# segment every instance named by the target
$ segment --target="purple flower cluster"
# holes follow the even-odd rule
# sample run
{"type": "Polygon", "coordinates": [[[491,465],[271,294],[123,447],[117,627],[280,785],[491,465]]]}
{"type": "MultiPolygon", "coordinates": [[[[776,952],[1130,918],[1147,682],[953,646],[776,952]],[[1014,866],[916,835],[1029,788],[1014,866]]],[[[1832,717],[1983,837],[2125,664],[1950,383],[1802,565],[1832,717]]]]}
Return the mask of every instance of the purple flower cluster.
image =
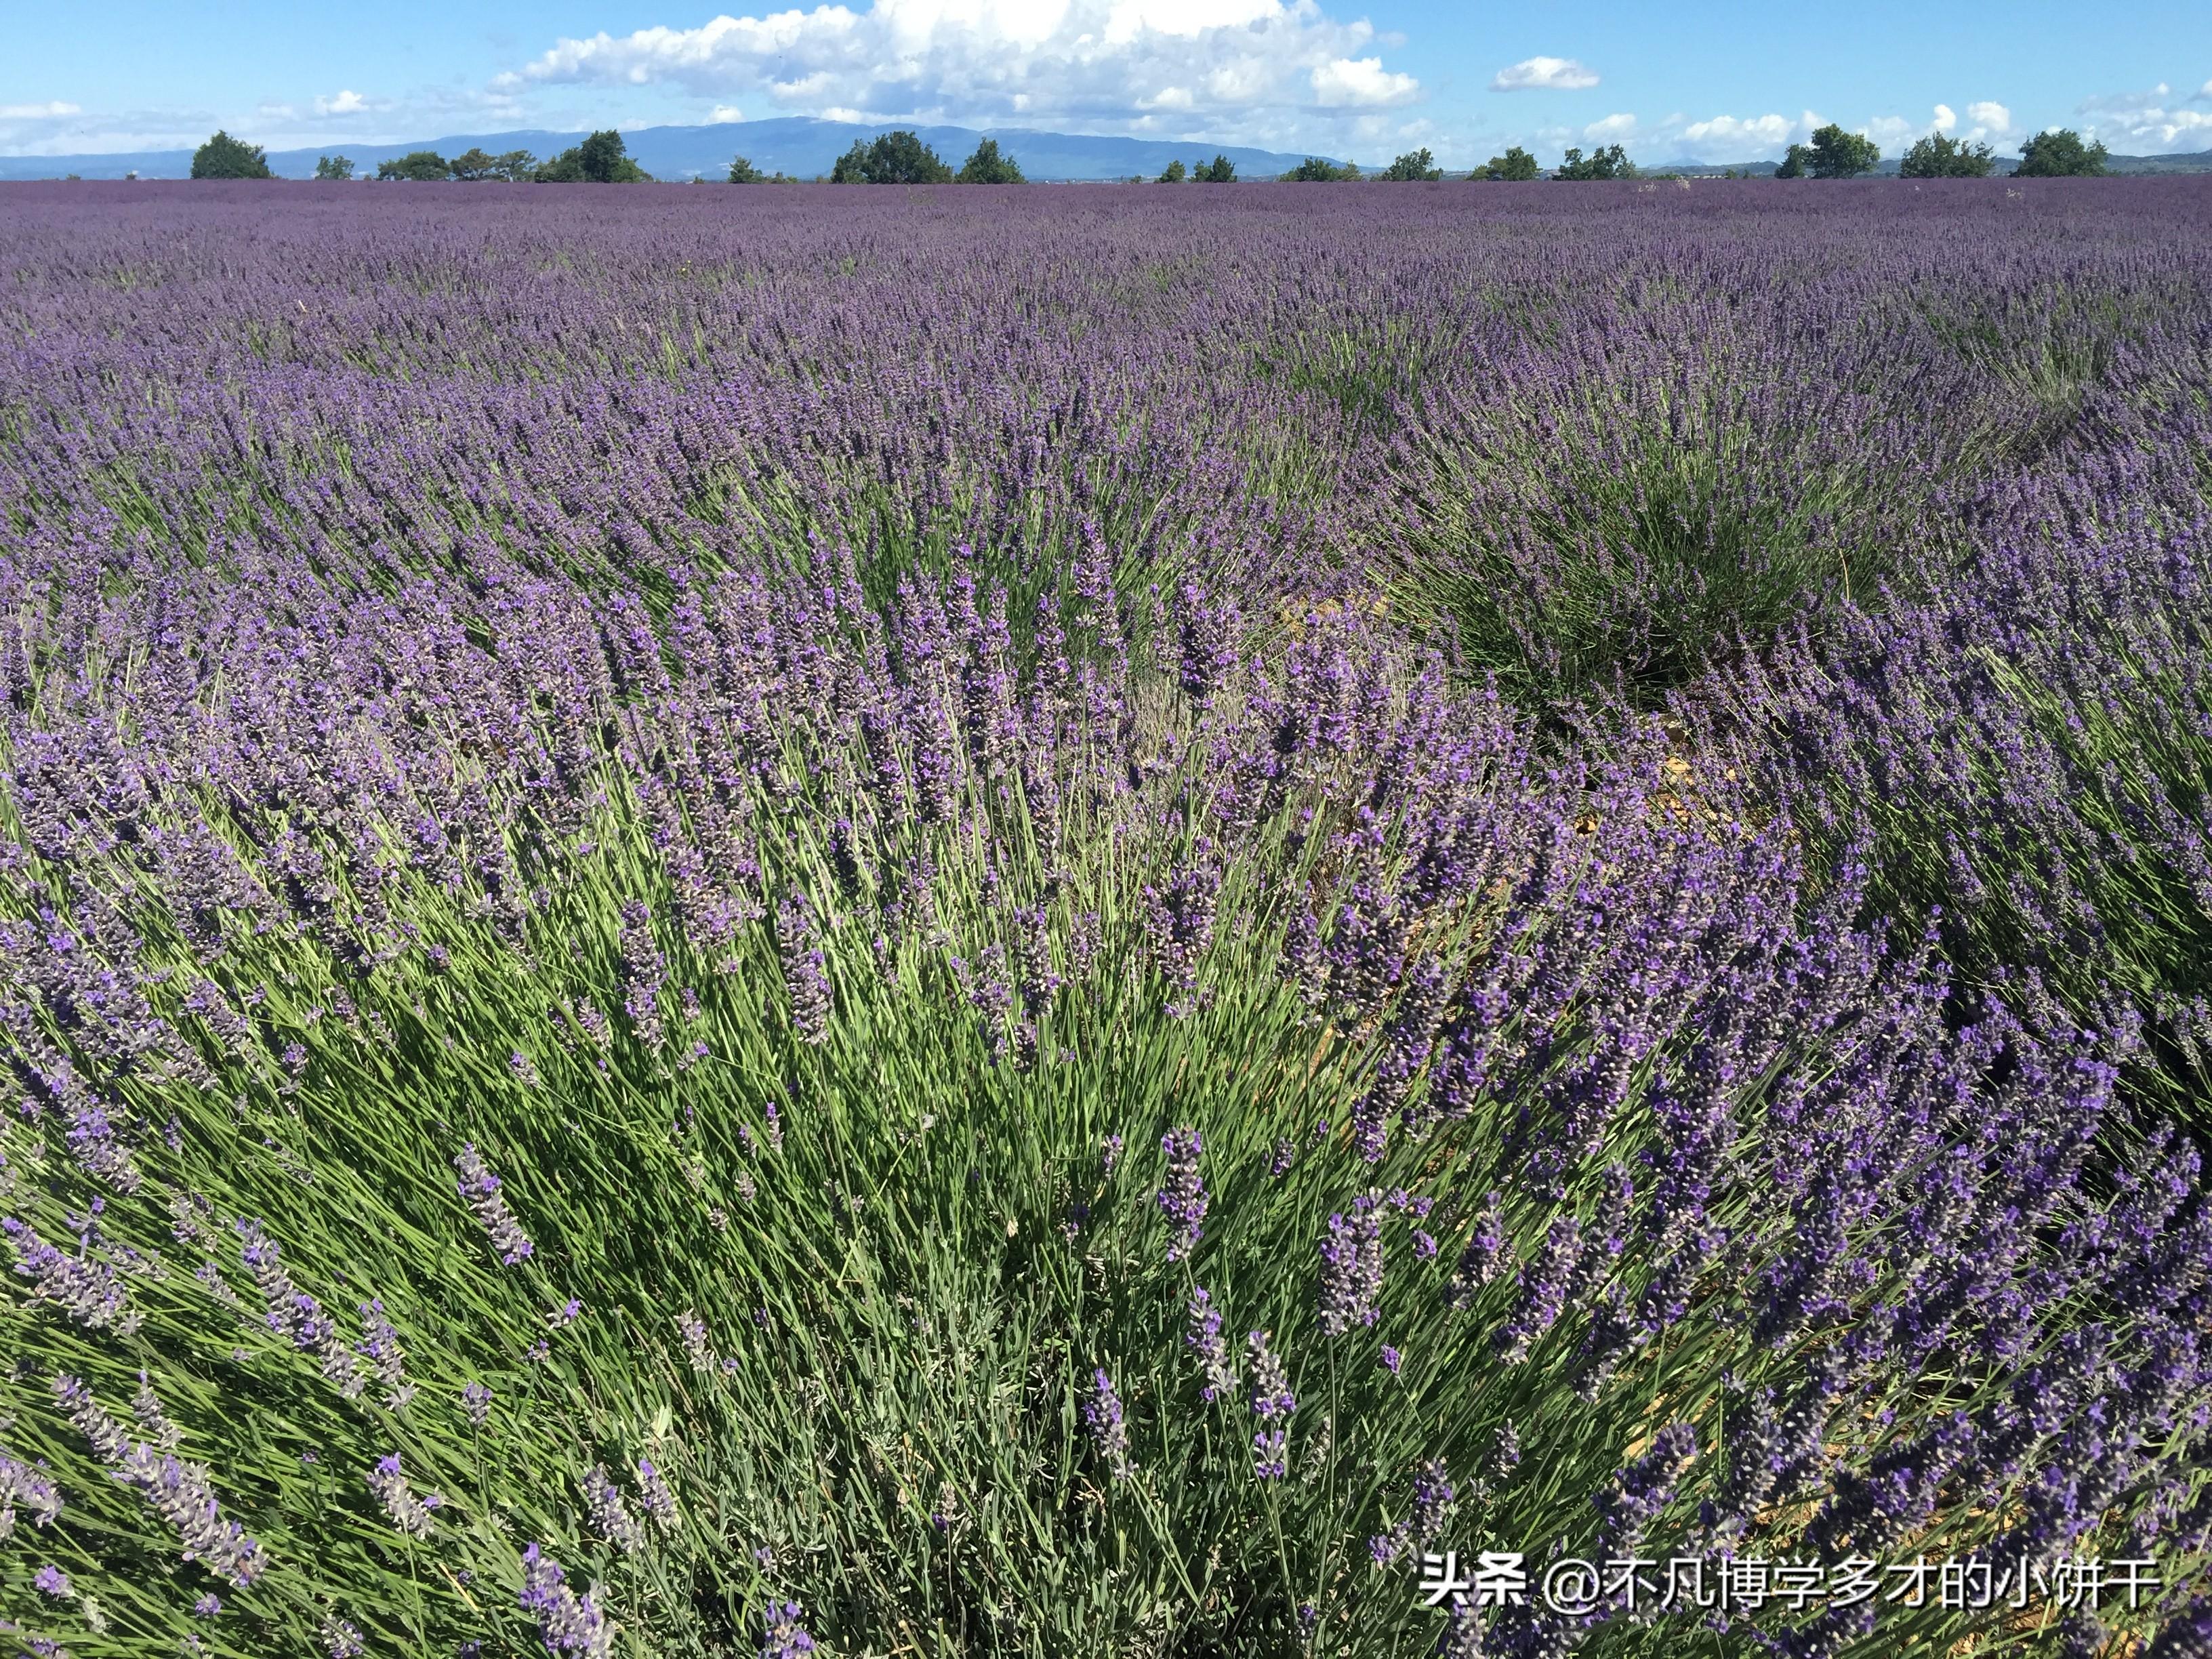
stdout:
{"type": "Polygon", "coordinates": [[[539,1545],[532,1541],[521,1553],[522,1586],[518,1601],[522,1610],[536,1616],[540,1640],[549,1655],[576,1654],[586,1659],[605,1659],[614,1652],[615,1631],[592,1592],[578,1593],[566,1585],[564,1568],[544,1554],[539,1545]]]}
{"type": "Polygon", "coordinates": [[[405,1479],[398,1453],[381,1458],[367,1475],[368,1485],[379,1500],[392,1524],[399,1531],[416,1539],[428,1538],[433,1527],[433,1511],[444,1504],[441,1495],[434,1492],[417,1497],[405,1479]]]}
{"type": "Polygon", "coordinates": [[[482,1224],[503,1265],[514,1266],[534,1254],[534,1247],[506,1202],[498,1176],[491,1171],[472,1143],[465,1145],[452,1161],[459,1176],[458,1192],[482,1224]]]}
{"type": "Polygon", "coordinates": [[[198,1561],[210,1571],[240,1588],[252,1584],[268,1567],[266,1553],[235,1523],[222,1520],[213,1489],[211,1472],[204,1465],[180,1459],[156,1444],[131,1440],[125,1428],[100,1407],[82,1380],[64,1374],[55,1380],[55,1392],[67,1416],[88,1441],[96,1457],[111,1467],[116,1479],[137,1489],[148,1504],[180,1534],[184,1559],[198,1561]]]}
{"type": "Polygon", "coordinates": [[[1091,1386],[1082,1405],[1082,1416],[1096,1451],[1115,1480],[1124,1480],[1131,1476],[1130,1440],[1122,1404],[1107,1371],[1102,1368],[1094,1371],[1091,1386]]]}
{"type": "Polygon", "coordinates": [[[1339,1337],[1356,1326],[1370,1327],[1376,1322],[1384,1275],[1379,1194],[1369,1194],[1354,1198],[1350,1219],[1340,1213],[1329,1217],[1328,1235],[1321,1243],[1320,1326],[1324,1336],[1339,1337]]]}
{"type": "Polygon", "coordinates": [[[1287,1423],[1297,1407],[1282,1360],[1271,1348],[1267,1333],[1256,1329],[1248,1333],[1249,1404],[1258,1425],[1253,1441],[1255,1474],[1261,1480],[1282,1480],[1287,1474],[1287,1423]]]}
{"type": "Polygon", "coordinates": [[[1166,1171],[1156,1201],[1170,1230],[1166,1259],[1171,1262],[1186,1258],[1199,1241],[1210,1200],[1200,1173],[1201,1139],[1196,1129],[1185,1127],[1170,1130],[1161,1140],[1166,1171]]]}

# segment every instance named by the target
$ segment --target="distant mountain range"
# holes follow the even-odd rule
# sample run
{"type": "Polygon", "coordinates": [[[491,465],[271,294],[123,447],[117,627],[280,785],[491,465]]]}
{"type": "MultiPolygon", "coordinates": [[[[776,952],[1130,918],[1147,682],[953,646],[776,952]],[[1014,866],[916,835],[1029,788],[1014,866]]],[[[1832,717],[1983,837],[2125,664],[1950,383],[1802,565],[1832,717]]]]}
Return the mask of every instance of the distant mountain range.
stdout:
{"type": "MultiPolygon", "coordinates": [[[[943,125],[915,127],[919,137],[956,169],[984,137],[995,137],[1032,180],[1094,181],[1155,176],[1175,159],[1191,164],[1224,153],[1244,176],[1272,178],[1299,164],[1307,155],[1206,142],[1177,142],[997,128],[982,131],[943,125]]],[[[743,154],[762,172],[810,179],[827,173],[850,143],[894,130],[893,125],[857,125],[799,117],[698,126],[663,126],[625,131],[628,150],[647,171],[660,179],[724,179],[733,155],[743,154]]],[[[456,135],[382,145],[335,141],[319,148],[269,152],[268,164],[282,178],[311,178],[320,155],[342,152],[363,173],[374,174],[376,163],[427,148],[449,158],[477,147],[495,155],[522,148],[546,158],[581,141],[585,133],[520,131],[456,135]]],[[[133,171],[144,179],[188,177],[192,152],[177,149],[122,154],[0,157],[0,179],[51,179],[73,173],[86,179],[118,179],[133,171]]]]}
{"type": "MultiPolygon", "coordinates": [[[[1225,153],[1244,178],[1270,179],[1298,165],[1307,153],[1277,152],[1243,146],[997,128],[981,130],[938,125],[914,130],[956,168],[983,137],[994,137],[1037,181],[1098,181],[1155,176],[1172,161],[1197,161],[1225,153]]],[[[703,125],[651,127],[624,133],[629,149],[643,167],[659,179],[724,179],[732,155],[743,154],[762,172],[809,179],[826,174],[850,143],[893,130],[892,125],[859,125],[800,117],[703,125]]],[[[427,148],[449,158],[476,147],[495,155],[521,148],[545,158],[582,140],[584,132],[516,131],[454,135],[383,145],[337,142],[325,147],[270,152],[269,164],[283,178],[310,178],[321,155],[343,153],[365,173],[373,173],[377,162],[427,148]]],[[[173,149],[99,155],[0,157],[0,180],[60,178],[119,179],[133,172],[144,179],[188,177],[191,151],[173,149]]],[[[2212,172],[2212,150],[2191,155],[2110,157],[2114,173],[2139,174],[2212,172]]],[[[1647,170],[1715,177],[1730,169],[1723,164],[1683,161],[1645,166],[1647,170]]],[[[1733,164],[1736,171],[1771,173],[1778,160],[1768,158],[1733,164]]],[[[1894,176],[1899,162],[1891,157],[1878,171],[1894,176]]]]}

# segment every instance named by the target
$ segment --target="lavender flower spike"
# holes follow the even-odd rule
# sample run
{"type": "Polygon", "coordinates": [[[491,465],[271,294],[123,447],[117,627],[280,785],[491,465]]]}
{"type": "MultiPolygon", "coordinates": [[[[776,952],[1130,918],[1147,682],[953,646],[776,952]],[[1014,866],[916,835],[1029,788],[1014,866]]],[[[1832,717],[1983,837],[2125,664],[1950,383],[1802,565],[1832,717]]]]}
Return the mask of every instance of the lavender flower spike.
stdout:
{"type": "Polygon", "coordinates": [[[817,1644],[801,1624],[802,1612],[798,1604],[787,1601],[781,1604],[771,1601],[763,1613],[763,1638],[759,1650],[760,1659],[800,1659],[817,1651],[817,1644]]]}
{"type": "Polygon", "coordinates": [[[1108,1372],[1103,1368],[1094,1370],[1092,1391],[1081,1410],[1093,1443],[1116,1481],[1128,1479],[1132,1473],[1129,1438],[1123,1407],[1108,1372]]]}
{"type": "Polygon", "coordinates": [[[22,1504],[32,1511],[34,1522],[42,1527],[52,1525],[64,1506],[57,1487],[42,1472],[0,1449],[0,1541],[11,1536],[15,1524],[17,1504],[22,1504]]]}
{"type": "Polygon", "coordinates": [[[1194,1287],[1188,1304],[1188,1327],[1185,1340],[1204,1368],[1206,1381],[1200,1397],[1209,1403],[1234,1395],[1239,1381],[1237,1365],[1230,1354],[1222,1331],[1223,1318],[1206,1287],[1194,1287]]]}
{"type": "Polygon", "coordinates": [[[1373,1326],[1378,1318],[1382,1276],[1382,1253],[1378,1204],[1372,1194],[1364,1194],[1354,1200],[1349,1222],[1342,1214],[1331,1214],[1328,1237],[1321,1243],[1320,1322],[1324,1336],[1340,1337],[1354,1326],[1373,1326]]]}
{"type": "Polygon", "coordinates": [[[1159,1206],[1173,1231],[1166,1258],[1170,1261],[1182,1260],[1200,1240],[1209,1200],[1199,1170],[1202,1144],[1195,1128],[1183,1127],[1170,1131],[1163,1139],[1162,1146],[1167,1162],[1166,1176],[1157,1197],[1159,1206]]]}
{"type": "Polygon", "coordinates": [[[594,1465],[583,1483],[586,1501],[595,1531],[624,1554],[636,1554],[644,1548],[646,1541],[643,1526],[629,1511],[625,1500],[604,1465],[594,1465]]]}
{"type": "Polygon", "coordinates": [[[56,1378],[55,1389],[66,1413],[119,1480],[138,1490],[147,1504],[179,1532],[185,1559],[199,1561],[211,1571],[242,1589],[256,1581],[268,1565],[260,1545],[235,1523],[222,1521],[207,1467],[179,1459],[144,1442],[132,1442],[126,1430],[100,1407],[82,1380],[65,1374],[56,1378]]]}
{"type": "Polygon", "coordinates": [[[368,1474],[367,1482],[380,1500],[395,1528],[416,1539],[428,1539],[433,1526],[432,1511],[444,1502],[436,1492],[417,1498],[404,1476],[398,1455],[392,1454],[380,1460],[368,1474]]]}
{"type": "Polygon", "coordinates": [[[459,1176],[459,1193],[484,1227],[503,1264],[513,1267],[534,1254],[534,1249],[501,1195],[500,1178],[489,1170],[472,1143],[469,1143],[452,1160],[459,1176]]]}
{"type": "Polygon", "coordinates": [[[608,1659],[613,1651],[614,1631],[591,1593],[579,1594],[566,1586],[564,1569],[544,1555],[534,1541],[522,1553],[523,1585],[519,1600],[521,1608],[538,1616],[540,1640],[549,1655],[578,1654],[587,1659],[608,1659]]]}

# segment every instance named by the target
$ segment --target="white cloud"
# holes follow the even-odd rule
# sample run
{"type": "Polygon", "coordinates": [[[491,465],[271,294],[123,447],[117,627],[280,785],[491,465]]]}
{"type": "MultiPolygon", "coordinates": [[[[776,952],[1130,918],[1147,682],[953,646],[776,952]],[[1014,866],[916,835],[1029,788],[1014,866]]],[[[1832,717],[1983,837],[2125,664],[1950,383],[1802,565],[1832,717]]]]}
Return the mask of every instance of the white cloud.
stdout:
{"type": "Polygon", "coordinates": [[[744,118],[741,108],[734,105],[719,104],[713,108],[708,118],[708,125],[740,122],[744,118]]]}
{"type": "Polygon", "coordinates": [[[2084,125],[2088,134],[2121,153],[2189,151],[2212,147],[2212,112],[2173,106],[2170,87],[2162,82],[2146,93],[2110,94],[2084,100],[2076,109],[2093,118],[2084,125]]]}
{"type": "Polygon", "coordinates": [[[1990,100],[1971,102],[1967,106],[1967,116],[1978,128],[1991,133],[2008,133],[2013,130],[2011,112],[2003,104],[1990,100]]]}
{"type": "Polygon", "coordinates": [[[1958,118],[1956,112],[1947,105],[1939,103],[1934,106],[1932,127],[1935,131],[1948,135],[1957,127],[1958,118]]]}
{"type": "Polygon", "coordinates": [[[1413,100],[1419,94],[1419,82],[1412,76],[1383,70],[1379,57],[1369,57],[1357,60],[1338,59],[1311,70],[1310,81],[1316,102],[1326,107],[1376,107],[1399,105],[1413,100]]]}
{"type": "Polygon", "coordinates": [[[1790,143],[1801,126],[1814,125],[1808,112],[1802,125],[1775,112],[1747,119],[1723,115],[1689,124],[1682,128],[1679,136],[1694,159],[1744,160],[1748,153],[1778,150],[1790,143]]]}
{"type": "Polygon", "coordinates": [[[318,96],[314,100],[314,110],[318,115],[325,117],[343,116],[368,112],[372,106],[369,100],[356,91],[342,90],[332,97],[318,96]]]}
{"type": "Polygon", "coordinates": [[[695,28],[649,27],[625,35],[562,40],[519,70],[498,76],[493,90],[513,94],[532,84],[673,85],[705,98],[763,91],[780,104],[823,116],[985,119],[1010,116],[1102,129],[1163,130],[1163,118],[1206,118],[1208,125],[1290,133],[1318,113],[1339,127],[1366,118],[1357,112],[1407,104],[1421,94],[1417,77],[1386,68],[1371,25],[1333,20],[1316,0],[875,0],[863,10],[836,3],[742,17],[720,15],[695,28]]]}
{"type": "Polygon", "coordinates": [[[1638,131],[1638,124],[1636,116],[1632,113],[1622,112],[1609,115],[1584,127],[1582,133],[1585,139],[1596,143],[1620,143],[1631,137],[1638,131]]]}
{"type": "Polygon", "coordinates": [[[0,121],[30,121],[60,118],[82,113],[80,106],[73,103],[55,100],[39,104],[0,105],[0,121]]]}
{"type": "Polygon", "coordinates": [[[1578,60],[1538,55],[1499,70],[1490,84],[1490,90],[1499,92],[1528,89],[1552,89],[1577,90],[1598,85],[1599,76],[1578,60]]]}
{"type": "Polygon", "coordinates": [[[1905,117],[1885,116],[1871,118],[1860,130],[1887,154],[1891,154],[1924,129],[1905,117]]]}
{"type": "Polygon", "coordinates": [[[2192,97],[2192,100],[2212,100],[2212,80],[2208,80],[2205,83],[2192,97]]]}

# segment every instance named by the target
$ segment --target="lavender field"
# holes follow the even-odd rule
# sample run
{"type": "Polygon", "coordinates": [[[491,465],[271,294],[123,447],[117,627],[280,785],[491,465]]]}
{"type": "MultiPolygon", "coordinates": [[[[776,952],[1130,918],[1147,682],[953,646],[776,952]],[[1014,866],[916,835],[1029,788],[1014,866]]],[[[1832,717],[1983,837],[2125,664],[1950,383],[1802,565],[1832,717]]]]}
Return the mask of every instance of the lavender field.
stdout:
{"type": "Polygon", "coordinates": [[[0,1331],[0,1616],[15,1652],[100,1656],[1778,1656],[2212,1654],[2212,185],[2177,180],[724,191],[52,185],[0,190],[0,1204],[14,1285],[0,1331]],[[1662,1609],[1616,1583],[1584,1605],[1425,1606],[1425,1553],[1665,1563],[1693,1557],[1729,1594],[1662,1609]],[[1770,1565],[1880,1584],[1859,1600],[1765,1590],[1770,1565]],[[1892,1575],[1917,1559],[1983,1575],[1978,1605],[1892,1575]]]}

